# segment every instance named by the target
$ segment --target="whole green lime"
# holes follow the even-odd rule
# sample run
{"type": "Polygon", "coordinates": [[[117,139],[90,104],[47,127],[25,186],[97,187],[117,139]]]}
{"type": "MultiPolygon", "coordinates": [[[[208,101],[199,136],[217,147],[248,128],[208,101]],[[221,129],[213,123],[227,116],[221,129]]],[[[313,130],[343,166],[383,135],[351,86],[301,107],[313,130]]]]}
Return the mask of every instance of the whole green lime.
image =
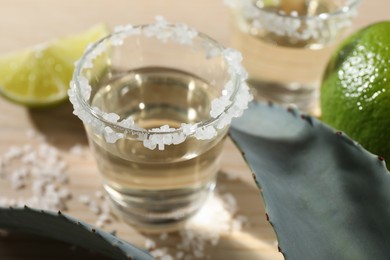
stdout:
{"type": "Polygon", "coordinates": [[[390,20],[373,24],[360,30],[346,39],[336,51],[329,62],[323,78],[321,90],[321,100],[322,121],[344,132],[372,153],[382,156],[387,160],[387,166],[390,170],[390,20]]]}

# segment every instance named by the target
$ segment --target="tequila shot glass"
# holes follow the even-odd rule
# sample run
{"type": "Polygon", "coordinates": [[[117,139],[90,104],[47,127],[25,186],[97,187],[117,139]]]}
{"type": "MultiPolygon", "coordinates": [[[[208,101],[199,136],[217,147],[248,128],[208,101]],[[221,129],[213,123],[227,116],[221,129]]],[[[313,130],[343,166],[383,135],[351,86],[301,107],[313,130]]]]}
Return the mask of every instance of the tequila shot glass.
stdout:
{"type": "Polygon", "coordinates": [[[241,51],[244,58],[243,63],[249,74],[248,84],[252,87],[254,96],[258,99],[273,101],[285,105],[293,104],[304,110],[310,111],[316,103],[318,99],[320,83],[326,65],[336,45],[343,34],[342,32],[351,25],[353,19],[357,14],[357,7],[361,0],[231,0],[227,2],[232,9],[231,42],[232,46],[241,51]]]}
{"type": "Polygon", "coordinates": [[[90,144],[102,177],[103,185],[114,207],[127,222],[145,230],[162,229],[174,227],[183,222],[197,211],[215,186],[224,141],[232,118],[240,116],[252,97],[245,82],[247,75],[241,64],[241,54],[234,50],[226,48],[211,38],[183,24],[170,24],[160,17],[154,24],[135,26],[119,26],[109,35],[88,48],[76,66],[69,94],[76,115],[83,121],[90,144]]]}

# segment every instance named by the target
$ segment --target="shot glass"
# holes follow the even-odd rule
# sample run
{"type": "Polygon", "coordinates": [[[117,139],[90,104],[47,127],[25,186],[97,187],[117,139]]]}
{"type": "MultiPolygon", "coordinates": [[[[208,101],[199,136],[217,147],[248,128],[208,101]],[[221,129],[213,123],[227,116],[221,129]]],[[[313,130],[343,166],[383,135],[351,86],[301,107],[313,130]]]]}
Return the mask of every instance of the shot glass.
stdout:
{"type": "Polygon", "coordinates": [[[304,110],[311,110],[316,103],[319,93],[320,82],[327,63],[344,30],[350,26],[353,18],[357,15],[357,6],[361,0],[231,0],[227,2],[232,9],[231,44],[242,53],[244,59],[243,63],[249,74],[248,84],[252,87],[253,93],[256,99],[263,99],[273,101],[285,105],[293,104],[304,110]]]}
{"type": "Polygon", "coordinates": [[[118,26],[112,34],[90,46],[76,66],[69,94],[76,115],[83,121],[90,144],[103,180],[103,185],[114,207],[127,222],[143,229],[149,230],[173,227],[184,221],[197,211],[215,186],[224,141],[232,118],[240,116],[252,97],[246,84],[246,73],[241,64],[241,55],[233,49],[228,49],[209,37],[183,24],[170,24],[160,17],[153,24],[134,26],[118,26]]]}

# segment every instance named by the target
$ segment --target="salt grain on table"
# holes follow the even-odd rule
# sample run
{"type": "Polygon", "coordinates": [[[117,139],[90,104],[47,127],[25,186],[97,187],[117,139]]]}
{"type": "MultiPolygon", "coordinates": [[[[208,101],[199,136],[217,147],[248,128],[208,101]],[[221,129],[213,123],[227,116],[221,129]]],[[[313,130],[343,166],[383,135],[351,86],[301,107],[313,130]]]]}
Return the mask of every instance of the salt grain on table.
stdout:
{"type": "Polygon", "coordinates": [[[38,143],[35,147],[29,144],[24,145],[20,147],[12,146],[0,157],[1,165],[0,171],[1,171],[0,177],[9,181],[12,188],[16,190],[28,188],[31,188],[32,197],[28,198],[18,198],[16,199],[0,198],[0,206],[27,206],[39,208],[47,210],[66,210],[68,201],[70,200],[71,195],[68,189],[62,186],[68,182],[68,176],[66,172],[67,163],[59,156],[58,150],[54,147],[46,143],[44,138],[40,136],[33,130],[28,130],[27,135],[30,139],[35,138],[38,143]]]}
{"type": "MultiPolygon", "coordinates": [[[[71,198],[71,193],[65,186],[69,178],[66,172],[67,164],[60,156],[56,148],[46,143],[44,138],[33,131],[27,131],[28,138],[35,138],[39,142],[36,148],[28,144],[21,147],[11,146],[0,158],[0,178],[9,180],[13,189],[21,189],[30,187],[33,195],[31,198],[24,198],[12,199],[0,197],[0,206],[22,206],[26,205],[48,210],[66,210],[68,202],[71,198]]],[[[201,209],[178,233],[180,239],[175,248],[159,247],[154,240],[147,238],[144,245],[156,259],[164,260],[183,259],[207,259],[206,246],[217,246],[221,235],[227,235],[232,232],[240,231],[242,227],[247,221],[247,217],[237,215],[237,203],[234,196],[229,193],[218,194],[214,193],[209,198],[201,209]]],[[[102,191],[95,191],[95,197],[81,194],[78,198],[79,202],[85,205],[92,212],[97,215],[96,226],[101,227],[113,222],[108,199],[102,191]]],[[[76,156],[83,156],[83,148],[79,145],[75,145],[69,150],[69,154],[76,156]]],[[[161,233],[159,237],[161,241],[169,240],[169,233],[161,233]]]]}
{"type": "MultiPolygon", "coordinates": [[[[151,242],[155,242],[147,238],[145,246],[151,250],[151,254],[157,259],[204,259],[208,258],[206,251],[206,246],[214,246],[218,245],[221,235],[227,235],[232,232],[240,231],[243,225],[247,223],[247,218],[241,215],[236,216],[237,212],[237,203],[233,195],[229,193],[220,194],[216,193],[211,195],[202,208],[185,226],[183,229],[179,231],[179,240],[174,249],[165,247],[159,247],[151,242]]],[[[163,233],[159,236],[161,240],[165,240],[167,235],[169,234],[163,233]]]]}

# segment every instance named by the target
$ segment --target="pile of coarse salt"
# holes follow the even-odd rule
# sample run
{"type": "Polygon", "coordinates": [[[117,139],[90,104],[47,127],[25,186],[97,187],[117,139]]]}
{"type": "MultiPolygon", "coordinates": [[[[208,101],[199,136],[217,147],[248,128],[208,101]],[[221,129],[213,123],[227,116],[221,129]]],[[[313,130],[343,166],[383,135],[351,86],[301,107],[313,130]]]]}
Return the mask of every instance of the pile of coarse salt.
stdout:
{"type": "MultiPolygon", "coordinates": [[[[216,193],[211,195],[202,208],[179,232],[179,241],[174,248],[162,247],[158,247],[156,240],[146,239],[145,246],[156,259],[166,260],[181,259],[187,260],[190,259],[208,259],[206,252],[206,247],[218,245],[221,236],[230,234],[241,230],[244,225],[248,224],[247,217],[237,214],[237,203],[233,195],[229,193],[220,194],[216,193]]],[[[162,241],[169,239],[170,234],[162,233],[158,239],[162,241]]]]}
{"type": "MultiPolygon", "coordinates": [[[[32,130],[30,130],[26,133],[32,144],[26,144],[22,146],[10,146],[0,157],[0,181],[8,181],[11,187],[16,191],[21,191],[26,190],[29,196],[27,198],[23,197],[11,198],[0,195],[0,206],[5,207],[21,207],[26,206],[45,210],[58,211],[66,211],[68,208],[68,203],[71,199],[72,195],[67,186],[69,179],[67,171],[68,163],[61,157],[59,152],[55,147],[50,145],[46,142],[44,137],[32,130]]],[[[96,191],[95,196],[96,200],[86,195],[79,195],[79,201],[83,204],[88,206],[89,210],[97,215],[96,226],[101,227],[113,221],[107,197],[100,191],[96,191]]],[[[85,156],[85,150],[81,145],[77,144],[69,149],[69,154],[75,156],[85,156]]]]}
{"type": "Polygon", "coordinates": [[[8,181],[11,187],[15,190],[31,189],[31,195],[27,198],[20,197],[16,198],[0,197],[0,206],[7,207],[21,207],[26,206],[38,208],[46,210],[67,210],[67,203],[72,196],[66,186],[69,180],[66,170],[68,165],[61,157],[57,149],[45,142],[45,139],[32,130],[27,131],[27,137],[39,142],[36,144],[26,144],[22,146],[13,146],[7,149],[0,157],[0,180],[8,181]]]}

